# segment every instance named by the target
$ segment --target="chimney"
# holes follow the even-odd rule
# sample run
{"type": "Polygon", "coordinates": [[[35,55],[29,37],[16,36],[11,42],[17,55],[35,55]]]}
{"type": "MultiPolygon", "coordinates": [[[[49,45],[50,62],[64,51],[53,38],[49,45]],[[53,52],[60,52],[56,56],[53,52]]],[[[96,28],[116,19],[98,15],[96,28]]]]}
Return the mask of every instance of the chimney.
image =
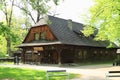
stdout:
{"type": "Polygon", "coordinates": [[[68,21],[68,27],[71,31],[73,27],[72,24],[72,20],[70,18],[68,21]]]}

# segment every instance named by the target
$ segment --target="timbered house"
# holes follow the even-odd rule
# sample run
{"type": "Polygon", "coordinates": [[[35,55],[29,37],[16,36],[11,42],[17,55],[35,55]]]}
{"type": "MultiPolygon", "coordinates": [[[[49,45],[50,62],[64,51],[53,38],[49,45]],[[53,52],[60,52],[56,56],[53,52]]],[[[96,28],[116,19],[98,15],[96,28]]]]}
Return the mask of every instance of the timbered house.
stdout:
{"type": "Polygon", "coordinates": [[[113,60],[116,56],[116,52],[117,48],[106,48],[109,44],[109,42],[105,41],[97,41],[93,40],[93,39],[95,35],[90,35],[92,36],[86,37],[84,36],[81,31],[83,28],[83,24],[75,22],[74,22],[71,20],[67,20],[56,17],[50,16],[47,17],[42,19],[38,22],[38,23],[31,27],[22,44],[18,46],[18,47],[22,49],[21,60],[22,58],[23,63],[33,62],[42,64],[43,63],[53,64],[70,63],[77,63],[85,61],[94,61],[99,60],[97,61],[108,60],[113,60]]]}

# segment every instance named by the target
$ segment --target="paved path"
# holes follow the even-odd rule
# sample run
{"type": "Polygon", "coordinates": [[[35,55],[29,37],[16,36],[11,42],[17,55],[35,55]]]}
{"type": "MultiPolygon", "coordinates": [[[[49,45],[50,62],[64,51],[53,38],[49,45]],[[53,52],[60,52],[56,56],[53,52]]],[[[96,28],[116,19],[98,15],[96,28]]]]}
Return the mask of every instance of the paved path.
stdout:
{"type": "MultiPolygon", "coordinates": [[[[30,68],[35,69],[39,70],[37,69],[42,70],[54,70],[52,69],[56,70],[61,69],[59,70],[63,69],[67,70],[67,72],[80,74],[83,75],[79,78],[73,79],[74,80],[105,80],[105,74],[110,70],[120,70],[120,66],[115,66],[113,67],[112,65],[108,64],[95,65],[81,66],[67,66],[69,65],[65,66],[51,65],[34,65],[22,64],[18,65],[8,64],[0,64],[0,66],[12,67],[25,68],[30,68]]],[[[119,78],[118,80],[120,80],[119,78]]]]}

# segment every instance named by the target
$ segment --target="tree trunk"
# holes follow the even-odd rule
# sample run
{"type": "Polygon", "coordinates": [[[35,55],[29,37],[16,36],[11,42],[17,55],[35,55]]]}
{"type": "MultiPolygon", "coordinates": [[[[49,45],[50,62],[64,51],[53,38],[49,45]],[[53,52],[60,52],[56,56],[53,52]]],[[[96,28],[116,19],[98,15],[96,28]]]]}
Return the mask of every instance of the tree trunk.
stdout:
{"type": "Polygon", "coordinates": [[[8,56],[11,56],[11,41],[9,36],[7,36],[6,38],[7,46],[6,44],[7,50],[7,52],[8,56]]]}

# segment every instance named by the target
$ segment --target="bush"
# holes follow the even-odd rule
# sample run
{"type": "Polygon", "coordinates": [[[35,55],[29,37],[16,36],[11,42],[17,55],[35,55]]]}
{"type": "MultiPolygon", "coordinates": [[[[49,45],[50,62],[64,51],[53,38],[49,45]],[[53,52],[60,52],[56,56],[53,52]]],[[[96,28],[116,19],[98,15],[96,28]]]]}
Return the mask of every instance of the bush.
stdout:
{"type": "Polygon", "coordinates": [[[0,52],[0,58],[3,57],[7,56],[6,55],[6,54],[0,52]]]}

